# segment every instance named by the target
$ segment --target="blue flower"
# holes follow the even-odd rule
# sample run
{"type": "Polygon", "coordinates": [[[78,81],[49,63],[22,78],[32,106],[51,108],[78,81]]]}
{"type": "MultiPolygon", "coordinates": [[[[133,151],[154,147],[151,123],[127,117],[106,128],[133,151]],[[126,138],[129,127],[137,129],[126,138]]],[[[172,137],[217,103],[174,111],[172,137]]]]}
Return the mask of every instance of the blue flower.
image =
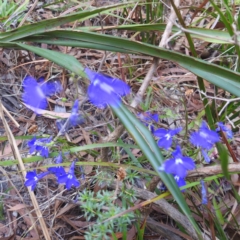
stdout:
{"type": "MultiPolygon", "coordinates": [[[[55,177],[58,177],[66,174],[66,173],[63,167],[61,166],[58,166],[54,167],[49,167],[48,170],[49,171],[54,174],[57,176],[55,177]]],[[[60,151],[60,153],[55,159],[56,164],[58,164],[62,163],[62,154],[60,151]]]]}
{"type": "Polygon", "coordinates": [[[160,121],[159,120],[158,114],[152,114],[148,111],[146,112],[137,114],[137,115],[141,121],[145,126],[149,127],[151,132],[153,133],[154,131],[154,126],[152,125],[153,121],[156,122],[160,121]]]}
{"type": "Polygon", "coordinates": [[[23,102],[31,108],[35,113],[39,114],[42,112],[38,109],[46,109],[47,105],[47,101],[46,97],[54,94],[58,92],[62,91],[62,87],[60,83],[57,81],[51,82],[47,82],[42,84],[38,84],[36,80],[32,77],[31,76],[27,76],[23,81],[24,92],[22,96],[23,102]]]}
{"type": "Polygon", "coordinates": [[[56,94],[61,92],[62,90],[63,92],[63,88],[60,82],[56,80],[55,81],[51,81],[43,82],[40,86],[41,89],[46,96],[49,97],[56,94]]]}
{"type": "Polygon", "coordinates": [[[137,114],[137,115],[139,118],[143,123],[148,125],[149,122],[154,122],[152,121],[158,122],[159,120],[158,114],[153,114],[148,111],[145,111],[147,112],[137,114]]]}
{"type": "Polygon", "coordinates": [[[36,151],[39,152],[42,157],[48,157],[49,155],[49,150],[47,144],[51,142],[52,138],[53,137],[46,138],[36,139],[36,138],[35,136],[32,140],[28,141],[28,145],[30,148],[30,152],[29,150],[30,154],[31,154],[36,151]]]}
{"type": "Polygon", "coordinates": [[[175,175],[176,175],[181,178],[185,178],[188,170],[191,170],[195,168],[195,164],[192,158],[188,157],[183,157],[181,151],[180,146],[177,146],[176,151],[172,153],[173,157],[174,158],[165,161],[163,165],[159,169],[159,171],[163,171],[163,170],[167,173],[169,173],[175,175]]]}
{"type": "Polygon", "coordinates": [[[205,187],[204,181],[202,180],[200,181],[201,185],[201,189],[202,199],[202,204],[205,205],[208,203],[207,196],[207,191],[205,187]]]}
{"type": "Polygon", "coordinates": [[[164,149],[168,149],[170,148],[172,144],[172,140],[173,136],[179,133],[182,129],[183,128],[179,128],[172,130],[168,130],[160,128],[160,129],[155,130],[153,134],[157,137],[161,139],[158,140],[158,146],[164,148],[164,149]]]}
{"type": "MultiPolygon", "coordinates": [[[[184,178],[180,178],[179,176],[175,175],[174,178],[179,188],[180,188],[186,185],[186,182],[184,178]]],[[[185,190],[180,190],[183,192],[186,190],[184,189],[185,190]]]]}
{"type": "Polygon", "coordinates": [[[69,190],[72,186],[79,187],[80,185],[80,184],[76,177],[74,173],[75,163],[75,161],[73,161],[70,167],[69,172],[63,175],[58,177],[58,183],[61,184],[66,184],[66,188],[69,190]]]}
{"type": "Polygon", "coordinates": [[[220,132],[220,130],[221,130],[226,133],[227,137],[227,138],[232,139],[233,138],[233,134],[231,130],[232,129],[230,129],[221,122],[219,122],[217,123],[218,127],[216,130],[216,132],[220,132]]]}
{"type": "Polygon", "coordinates": [[[88,77],[91,82],[88,89],[88,93],[89,99],[92,103],[93,104],[99,108],[104,108],[108,105],[114,106],[118,106],[119,105],[121,101],[121,97],[127,95],[130,91],[130,87],[124,82],[119,79],[110,77],[99,73],[94,72],[87,68],[84,69],[86,70],[84,70],[88,77]]]}
{"type": "Polygon", "coordinates": [[[75,100],[74,105],[73,105],[69,121],[70,121],[70,125],[72,126],[76,126],[76,125],[84,123],[84,118],[83,120],[82,114],[81,116],[78,112],[79,105],[79,101],[77,100],[75,100]]]}
{"type": "Polygon", "coordinates": [[[201,151],[202,155],[207,163],[209,163],[211,161],[209,155],[208,157],[208,153],[204,150],[202,149],[201,151]]]}
{"type": "Polygon", "coordinates": [[[79,124],[83,124],[85,121],[84,122],[84,117],[80,114],[78,112],[79,105],[79,101],[77,100],[76,99],[72,108],[71,115],[70,115],[68,123],[66,125],[66,119],[59,119],[56,121],[57,129],[63,133],[64,133],[70,128],[79,124]]]}
{"type": "Polygon", "coordinates": [[[37,175],[36,170],[32,171],[27,172],[26,177],[25,186],[30,187],[31,185],[31,191],[33,191],[35,189],[37,182],[45,176],[49,174],[51,172],[44,172],[37,175]]]}
{"type": "Polygon", "coordinates": [[[190,142],[195,146],[203,148],[208,150],[212,148],[215,143],[220,141],[219,135],[214,131],[210,130],[207,126],[206,122],[203,121],[201,126],[198,132],[195,132],[191,134],[190,138],[190,142]]]}

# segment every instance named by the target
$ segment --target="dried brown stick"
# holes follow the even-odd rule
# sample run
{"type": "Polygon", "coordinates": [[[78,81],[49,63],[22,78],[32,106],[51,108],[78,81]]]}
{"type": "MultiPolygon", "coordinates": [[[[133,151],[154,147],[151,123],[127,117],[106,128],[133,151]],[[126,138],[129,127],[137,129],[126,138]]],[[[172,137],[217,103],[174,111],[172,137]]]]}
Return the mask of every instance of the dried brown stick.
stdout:
{"type": "MultiPolygon", "coordinates": [[[[18,164],[21,171],[25,180],[26,172],[25,167],[22,160],[16,141],[10,129],[4,116],[3,109],[1,101],[0,102],[0,117],[3,123],[8,139],[10,146],[11,146],[14,157],[18,160],[18,164]]],[[[47,240],[51,240],[49,233],[44,220],[37,201],[35,196],[33,192],[28,187],[29,194],[35,210],[37,216],[43,232],[44,238],[47,240]]]]}
{"type": "Polygon", "coordinates": [[[155,233],[157,233],[161,235],[161,237],[163,237],[169,240],[182,240],[181,236],[182,237],[184,237],[184,239],[189,240],[193,239],[187,235],[180,232],[179,230],[172,228],[174,227],[169,227],[168,225],[161,223],[158,222],[149,217],[147,219],[147,226],[155,233]],[[181,234],[182,235],[178,234],[178,233],[182,233],[181,234]]]}
{"type": "Polygon", "coordinates": [[[30,9],[25,15],[21,22],[20,23],[18,27],[21,27],[23,25],[27,18],[37,5],[38,1],[39,0],[35,0],[35,1],[30,9]]]}
{"type": "MultiPolygon", "coordinates": [[[[210,176],[223,173],[222,172],[222,169],[220,165],[213,165],[215,166],[204,167],[189,171],[187,177],[197,177],[210,176]]],[[[233,173],[234,172],[240,172],[240,162],[238,163],[232,163],[228,165],[228,171],[233,173]]]]}
{"type": "Polygon", "coordinates": [[[18,129],[20,126],[16,120],[14,118],[4,106],[2,105],[3,110],[12,121],[16,126],[18,129]]]}
{"type": "MultiPolygon", "coordinates": [[[[132,107],[134,107],[138,106],[141,101],[142,100],[145,93],[149,84],[152,79],[153,75],[155,72],[159,64],[159,58],[153,58],[153,62],[147,74],[144,79],[142,84],[135,97],[132,103],[131,104],[132,107]]],[[[159,44],[159,47],[165,48],[167,43],[168,38],[170,35],[171,34],[173,25],[176,20],[177,17],[175,12],[172,7],[171,10],[171,12],[169,18],[169,20],[164,31],[162,38],[159,44]]],[[[175,4],[177,8],[178,7],[180,3],[180,0],[175,0],[175,4]]]]}

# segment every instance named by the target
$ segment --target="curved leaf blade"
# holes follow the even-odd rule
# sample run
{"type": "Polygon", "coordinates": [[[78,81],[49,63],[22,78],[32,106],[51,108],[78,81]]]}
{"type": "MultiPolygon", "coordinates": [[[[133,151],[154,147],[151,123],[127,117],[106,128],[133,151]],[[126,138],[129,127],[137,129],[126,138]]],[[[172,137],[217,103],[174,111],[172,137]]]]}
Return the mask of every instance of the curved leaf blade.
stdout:
{"type": "Polygon", "coordinates": [[[126,52],[134,54],[144,54],[149,56],[161,58],[176,62],[184,68],[189,70],[189,71],[221,88],[226,90],[235,95],[240,97],[240,74],[222,67],[207,62],[203,60],[188,56],[162,48],[150,45],[151,44],[142,43],[118,37],[112,36],[89,32],[76,32],[60,30],[56,31],[49,32],[42,37],[41,41],[38,36],[24,40],[29,40],[37,42],[42,42],[54,44],[58,45],[58,38],[61,41],[65,41],[66,46],[71,46],[72,41],[74,41],[74,46],[104,50],[108,50],[118,52],[126,52]],[[69,45],[68,44],[67,40],[70,40],[69,45]],[[61,36],[66,36],[64,38],[61,36]]]}

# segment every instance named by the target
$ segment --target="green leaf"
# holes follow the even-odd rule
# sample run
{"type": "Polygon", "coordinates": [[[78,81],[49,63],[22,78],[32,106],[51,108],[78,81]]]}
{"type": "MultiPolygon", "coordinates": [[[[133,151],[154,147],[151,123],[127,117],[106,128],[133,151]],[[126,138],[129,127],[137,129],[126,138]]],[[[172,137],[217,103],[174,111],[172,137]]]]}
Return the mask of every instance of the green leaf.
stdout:
{"type": "Polygon", "coordinates": [[[219,156],[221,163],[222,170],[225,177],[229,180],[230,178],[228,170],[228,163],[229,165],[228,158],[228,152],[224,145],[220,143],[219,144],[218,142],[217,147],[219,154],[219,156]]]}
{"type": "Polygon", "coordinates": [[[234,197],[238,202],[239,204],[240,202],[240,196],[238,192],[235,188],[237,187],[232,184],[230,185],[232,185],[232,189],[234,196],[234,197]]]}
{"type": "MultiPolygon", "coordinates": [[[[77,152],[89,150],[94,149],[108,147],[121,147],[125,149],[134,148],[134,149],[138,149],[138,146],[136,145],[125,144],[119,143],[114,143],[108,142],[110,143],[93,144],[75,147],[68,148],[63,150],[62,152],[64,153],[66,152],[77,153],[77,152]]],[[[23,162],[26,163],[30,163],[35,162],[41,160],[45,159],[44,158],[40,156],[31,156],[33,157],[23,158],[23,162]]],[[[5,161],[1,161],[0,163],[0,166],[10,166],[15,165],[19,162],[16,160],[9,160],[5,161]]],[[[55,157],[59,155],[59,152],[52,152],[51,154],[50,152],[50,157],[55,157]]],[[[140,169],[134,166],[131,169],[139,170],[140,169]]],[[[151,172],[149,169],[148,171],[143,171],[148,173],[151,174],[151,172]]],[[[86,166],[88,164],[92,165],[88,162],[86,162],[86,166]]],[[[111,165],[111,163],[106,163],[106,164],[107,165],[111,165]]],[[[97,163],[94,163],[94,165],[97,165],[97,163]]],[[[106,165],[104,164],[102,164],[100,165],[106,165]]]]}
{"type": "Polygon", "coordinates": [[[217,86],[228,91],[233,94],[240,97],[240,74],[222,67],[203,61],[203,60],[188,56],[162,48],[150,45],[151,44],[142,43],[118,37],[100,34],[89,32],[76,32],[62,30],[49,32],[41,36],[41,39],[37,36],[30,38],[24,40],[46,43],[51,44],[62,45],[64,40],[65,46],[72,46],[74,40],[74,46],[82,47],[87,48],[99,49],[109,51],[122,52],[132,54],[144,54],[148,56],[156,57],[165,59],[176,62],[181,66],[186,69],[192,72],[198,76],[203,78],[217,86]]]}
{"type": "MultiPolygon", "coordinates": [[[[193,27],[189,26],[186,30],[190,33],[192,38],[195,38],[203,40],[207,42],[223,44],[234,44],[234,43],[231,37],[227,31],[223,31],[214,29],[209,29],[203,28],[193,27]]],[[[166,24],[162,23],[152,23],[150,24],[137,24],[113,26],[103,26],[103,28],[94,26],[90,27],[84,27],[78,28],[78,30],[83,31],[98,31],[115,29],[124,30],[134,31],[145,32],[153,31],[164,32],[166,28],[166,24]]],[[[173,25],[172,32],[174,34],[179,32],[179,36],[183,36],[185,35],[181,29],[173,25]]],[[[240,37],[237,38],[240,40],[240,37]]]]}
{"type": "Polygon", "coordinates": [[[54,62],[60,66],[61,66],[75,73],[84,77],[86,77],[85,73],[83,72],[84,68],[77,60],[77,59],[72,56],[58,52],[57,52],[50,50],[36,47],[24,44],[18,43],[16,45],[26,50],[28,50],[37,54],[38,55],[39,55],[54,62]]]}
{"type": "Polygon", "coordinates": [[[58,17],[53,19],[46,20],[39,22],[23,26],[8,32],[2,33],[0,34],[0,38],[2,42],[8,42],[20,39],[21,38],[37,34],[46,32],[61,25],[78,20],[78,21],[95,16],[99,13],[103,12],[124,6],[129,6],[133,4],[133,2],[129,2],[128,4],[124,3],[101,7],[96,9],[90,10],[86,10],[73,14],[62,17],[58,17]]]}
{"type": "Polygon", "coordinates": [[[212,200],[213,204],[213,206],[216,213],[216,217],[218,218],[220,224],[223,225],[224,223],[224,218],[221,212],[221,210],[217,203],[216,199],[215,198],[214,196],[212,200]]]}
{"type": "MultiPolygon", "coordinates": [[[[219,233],[219,239],[223,240],[227,240],[229,238],[226,235],[224,230],[220,222],[221,218],[221,216],[219,220],[219,218],[214,216],[215,215],[211,215],[215,218],[213,218],[215,224],[214,224],[219,233]]],[[[213,198],[214,210],[216,211],[216,215],[219,214],[220,214],[220,212],[219,208],[215,199],[215,197],[213,198]]]]}

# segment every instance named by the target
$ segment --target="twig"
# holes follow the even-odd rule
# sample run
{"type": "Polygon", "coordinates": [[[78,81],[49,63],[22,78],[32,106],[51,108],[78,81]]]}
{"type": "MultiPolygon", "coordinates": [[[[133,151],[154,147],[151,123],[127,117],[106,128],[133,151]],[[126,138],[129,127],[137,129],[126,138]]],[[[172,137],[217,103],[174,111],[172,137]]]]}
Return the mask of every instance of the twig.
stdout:
{"type": "MultiPolygon", "coordinates": [[[[17,146],[16,141],[5,119],[4,115],[1,100],[0,103],[0,117],[2,120],[8,139],[13,152],[14,157],[18,160],[18,164],[23,175],[25,180],[26,172],[25,167],[22,160],[19,150],[17,146]]],[[[33,191],[32,192],[29,186],[28,188],[29,194],[35,210],[37,216],[43,232],[44,238],[47,240],[51,240],[49,233],[42,215],[41,211],[40,211],[38,203],[34,194],[33,191]]]]}
{"type": "MultiPolygon", "coordinates": [[[[188,171],[188,173],[187,178],[194,177],[201,177],[212,176],[223,173],[222,172],[222,169],[220,165],[213,165],[215,166],[210,166],[199,168],[195,170],[188,171]]],[[[228,172],[232,173],[236,172],[240,172],[240,163],[230,163],[228,166],[228,172]]]]}
{"type": "Polygon", "coordinates": [[[18,123],[9,112],[4,106],[3,104],[2,106],[3,110],[7,115],[13,122],[16,126],[18,129],[20,126],[18,123]]]}
{"type": "Polygon", "coordinates": [[[229,103],[240,100],[240,98],[229,99],[216,97],[208,96],[205,92],[201,91],[199,92],[207,98],[218,100],[225,101],[226,103],[218,114],[219,117],[221,114],[228,105],[229,103]]]}
{"type": "Polygon", "coordinates": [[[18,27],[21,27],[23,25],[27,18],[36,6],[38,2],[38,0],[35,0],[35,1],[30,9],[26,14],[20,23],[18,27]]]}
{"type": "Polygon", "coordinates": [[[57,142],[56,141],[59,137],[60,136],[65,132],[63,131],[65,131],[70,119],[70,116],[69,116],[62,127],[61,128],[57,135],[53,140],[53,142],[57,142]]]}
{"type": "MultiPolygon", "coordinates": [[[[153,75],[157,68],[159,64],[159,59],[157,58],[153,58],[153,62],[147,74],[144,79],[142,84],[135,97],[132,103],[131,102],[131,106],[135,108],[141,101],[148,87],[153,75]]],[[[167,46],[166,45],[168,40],[168,38],[171,33],[173,25],[176,20],[176,16],[177,17],[175,12],[172,7],[168,23],[162,36],[162,38],[158,46],[163,48],[167,46]]],[[[180,0],[175,0],[175,5],[178,7],[180,3],[180,0]]]]}

